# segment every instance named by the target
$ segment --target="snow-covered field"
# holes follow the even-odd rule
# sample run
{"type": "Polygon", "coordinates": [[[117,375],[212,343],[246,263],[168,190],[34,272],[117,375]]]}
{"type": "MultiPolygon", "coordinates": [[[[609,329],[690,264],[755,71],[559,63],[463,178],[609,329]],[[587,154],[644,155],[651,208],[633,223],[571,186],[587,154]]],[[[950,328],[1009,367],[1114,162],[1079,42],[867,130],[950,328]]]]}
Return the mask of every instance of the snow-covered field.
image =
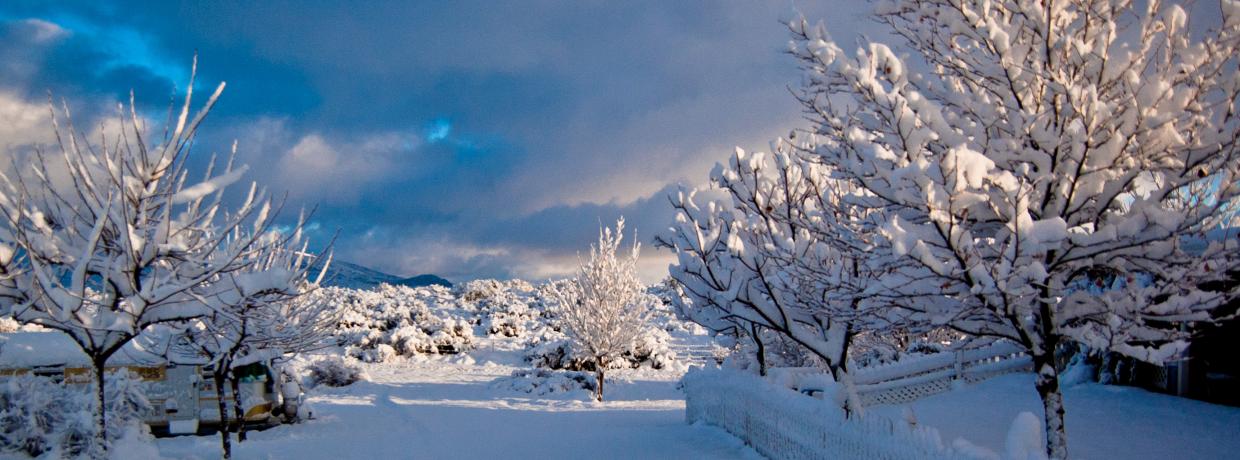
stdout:
{"type": "MultiPolygon", "coordinates": [[[[384,288],[374,293],[332,290],[355,314],[347,316],[349,347],[323,351],[327,355],[351,355],[372,362],[348,361],[364,369],[366,379],[344,387],[315,386],[306,393],[314,412],[313,420],[254,433],[236,448],[236,458],[346,459],[351,458],[761,458],[737,439],[714,427],[684,424],[684,394],[676,387],[685,363],[652,366],[654,359],[673,360],[666,348],[671,342],[707,344],[710,338],[664,313],[657,322],[660,332],[652,349],[663,350],[634,369],[615,369],[608,372],[605,403],[594,403],[590,391],[568,378],[579,373],[536,368],[530,361],[532,350],[553,349],[562,334],[550,329],[538,288],[522,282],[483,282],[450,291],[440,288],[384,288]],[[543,378],[513,378],[515,371],[542,372],[543,378]],[[450,346],[461,353],[434,354],[440,346],[450,346]],[[405,324],[416,317],[419,330],[405,324]]],[[[164,438],[156,441],[161,455],[170,458],[216,458],[219,454],[218,436],[164,438]]]]}
{"type": "MultiPolygon", "coordinates": [[[[308,398],[315,408],[315,420],[250,434],[250,439],[237,447],[238,458],[309,459],[366,458],[672,458],[762,458],[731,435],[715,427],[685,424],[683,394],[676,387],[677,374],[644,369],[616,371],[605,403],[593,403],[586,390],[535,396],[512,389],[505,380],[514,370],[526,367],[510,353],[483,348],[475,351],[477,362],[464,356],[415,358],[399,362],[363,365],[370,380],[339,388],[317,387],[308,398]]],[[[1240,449],[1240,409],[1158,394],[1135,388],[1084,383],[1066,388],[1067,419],[1072,457],[1084,459],[1199,459],[1233,458],[1240,449]]],[[[875,406],[868,413],[894,420],[905,420],[907,406],[919,423],[937,428],[946,442],[959,438],[1000,453],[1012,422],[1021,411],[1039,412],[1040,403],[1027,374],[1011,374],[900,406],[875,406]]],[[[178,459],[217,458],[219,446],[216,436],[163,438],[156,441],[161,456],[178,459]]]]}
{"type": "MultiPolygon", "coordinates": [[[[402,362],[364,365],[371,380],[340,388],[319,387],[308,398],[315,407],[315,420],[255,433],[236,450],[238,458],[309,459],[385,458],[685,458],[761,458],[737,440],[721,430],[709,426],[685,425],[683,395],[675,387],[675,376],[640,370],[616,372],[617,380],[609,383],[607,402],[591,403],[587,391],[534,396],[492,383],[511,375],[515,363],[478,362],[452,357],[435,357],[402,362]]],[[[217,436],[161,438],[157,442],[161,455],[172,458],[218,458],[217,436]]]]}
{"type": "MultiPolygon", "coordinates": [[[[1131,387],[1083,383],[1065,388],[1066,422],[1070,455],[1079,459],[1210,459],[1236,458],[1240,453],[1240,408],[1217,405],[1155,393],[1131,387]]],[[[1041,415],[1041,404],[1032,383],[1032,374],[1010,374],[916,401],[907,405],[876,406],[869,413],[897,420],[906,419],[905,407],[909,408],[918,423],[936,427],[945,441],[963,438],[974,444],[1002,453],[1005,440],[1013,420],[1022,410],[1041,415]]]]}

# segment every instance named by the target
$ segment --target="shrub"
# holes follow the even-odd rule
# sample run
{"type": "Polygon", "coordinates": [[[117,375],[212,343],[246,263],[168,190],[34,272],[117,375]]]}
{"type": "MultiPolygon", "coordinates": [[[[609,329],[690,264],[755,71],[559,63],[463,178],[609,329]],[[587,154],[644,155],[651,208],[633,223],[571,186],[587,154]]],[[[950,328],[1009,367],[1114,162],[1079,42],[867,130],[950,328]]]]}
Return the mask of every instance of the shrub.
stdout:
{"type": "Polygon", "coordinates": [[[335,387],[346,386],[366,378],[365,374],[360,367],[337,356],[332,356],[310,363],[306,369],[308,373],[311,386],[324,385],[335,387]]]}
{"type": "Polygon", "coordinates": [[[559,393],[568,393],[581,390],[591,392],[595,391],[596,385],[595,377],[591,373],[572,371],[550,371],[542,369],[521,369],[513,372],[511,376],[502,378],[495,381],[492,386],[498,388],[504,388],[519,392],[540,395],[559,393]]]}
{"type": "MultiPolygon", "coordinates": [[[[91,418],[95,404],[91,385],[68,385],[45,378],[24,375],[11,377],[0,384],[0,450],[7,452],[18,452],[34,457],[51,452],[53,458],[82,456],[90,450],[94,442],[94,425],[91,418]]],[[[128,437],[139,442],[150,442],[149,428],[140,419],[153,409],[146,397],[146,384],[137,376],[126,370],[109,374],[106,379],[105,390],[108,420],[106,438],[109,442],[128,437]]]]}
{"type": "Polygon", "coordinates": [[[412,288],[404,286],[382,285],[373,291],[368,291],[338,288],[325,288],[315,292],[336,304],[343,311],[336,332],[340,344],[349,348],[348,355],[367,362],[382,362],[401,356],[407,356],[421,353],[450,354],[466,352],[473,347],[473,330],[469,321],[452,317],[444,310],[454,306],[456,300],[447,289],[440,286],[412,288]]]}

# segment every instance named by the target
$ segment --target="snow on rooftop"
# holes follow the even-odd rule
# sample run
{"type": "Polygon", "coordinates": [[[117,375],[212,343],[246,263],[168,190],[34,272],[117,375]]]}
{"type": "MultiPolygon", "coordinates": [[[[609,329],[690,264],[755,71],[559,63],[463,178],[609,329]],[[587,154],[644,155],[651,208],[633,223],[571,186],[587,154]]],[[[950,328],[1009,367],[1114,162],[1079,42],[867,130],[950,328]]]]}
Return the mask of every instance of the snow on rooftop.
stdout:
{"type": "Polygon", "coordinates": [[[63,365],[80,366],[88,366],[90,361],[77,344],[69,336],[59,332],[13,332],[0,335],[0,368],[8,369],[63,365]]]}
{"type": "MultiPolygon", "coordinates": [[[[0,333],[0,369],[16,369],[36,367],[63,366],[71,367],[90,366],[90,359],[69,336],[58,331],[32,332],[23,332],[0,333]]],[[[162,347],[159,340],[134,340],[127,344],[109,359],[108,365],[155,365],[166,361],[156,349],[162,347]]],[[[183,364],[196,364],[200,362],[192,357],[179,355],[174,357],[175,362],[183,364]]]]}

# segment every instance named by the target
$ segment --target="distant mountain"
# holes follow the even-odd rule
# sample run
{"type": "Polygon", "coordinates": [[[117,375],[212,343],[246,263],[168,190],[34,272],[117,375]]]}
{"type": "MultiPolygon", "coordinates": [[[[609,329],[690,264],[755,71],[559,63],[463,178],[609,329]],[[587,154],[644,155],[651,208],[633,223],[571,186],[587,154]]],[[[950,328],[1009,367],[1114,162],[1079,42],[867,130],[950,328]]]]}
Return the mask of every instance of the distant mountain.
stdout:
{"type": "MultiPolygon", "coordinates": [[[[358,289],[371,289],[383,283],[416,287],[432,285],[440,285],[451,287],[452,283],[447,280],[432,274],[425,274],[407,278],[403,278],[351,263],[333,259],[323,280],[322,285],[358,289]]],[[[311,270],[312,276],[318,273],[314,270],[311,270]]]]}
{"type": "Polygon", "coordinates": [[[433,274],[424,274],[402,279],[397,283],[412,287],[435,285],[441,285],[447,287],[451,287],[454,285],[448,280],[433,274]]]}

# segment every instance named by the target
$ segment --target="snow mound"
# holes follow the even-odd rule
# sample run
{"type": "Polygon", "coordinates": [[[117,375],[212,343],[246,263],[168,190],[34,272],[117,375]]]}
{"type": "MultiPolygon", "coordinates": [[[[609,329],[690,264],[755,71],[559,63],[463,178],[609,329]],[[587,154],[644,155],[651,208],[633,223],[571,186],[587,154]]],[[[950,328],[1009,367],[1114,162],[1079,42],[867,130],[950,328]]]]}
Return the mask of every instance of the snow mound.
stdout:
{"type": "Polygon", "coordinates": [[[1023,411],[1017,415],[1008,432],[1005,446],[1007,460],[1046,460],[1045,445],[1045,434],[1042,421],[1031,412],[1023,411]]]}

